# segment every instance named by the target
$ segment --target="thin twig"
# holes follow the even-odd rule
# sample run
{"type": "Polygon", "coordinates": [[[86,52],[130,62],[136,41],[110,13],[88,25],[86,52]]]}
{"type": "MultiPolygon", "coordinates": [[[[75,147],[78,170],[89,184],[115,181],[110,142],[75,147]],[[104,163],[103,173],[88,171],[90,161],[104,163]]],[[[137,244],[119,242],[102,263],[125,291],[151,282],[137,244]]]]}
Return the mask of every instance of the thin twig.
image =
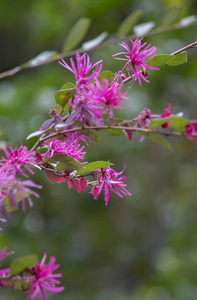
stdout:
{"type": "MultiPolygon", "coordinates": [[[[62,58],[66,58],[71,56],[76,55],[77,52],[81,54],[82,53],[86,52],[86,50],[82,48],[79,48],[66,53],[62,53],[52,57],[44,61],[41,61],[35,64],[30,64],[30,62],[27,62],[10,70],[0,73],[0,79],[2,79],[6,77],[12,76],[23,70],[28,69],[29,69],[43,65],[56,61],[62,58]]],[[[145,37],[156,35],[163,33],[188,27],[197,25],[197,21],[194,21],[194,22],[184,26],[179,23],[168,27],[162,28],[158,28],[147,33],[148,34],[142,35],[145,37]]],[[[131,35],[123,38],[116,38],[102,43],[88,50],[90,51],[95,50],[109,46],[123,41],[127,41],[129,38],[134,39],[135,39],[140,36],[135,35],[131,35]]]]}
{"type": "Polygon", "coordinates": [[[189,50],[188,49],[197,47],[197,41],[195,42],[194,42],[176,51],[171,54],[172,55],[176,55],[185,51],[185,50],[189,50]]]}

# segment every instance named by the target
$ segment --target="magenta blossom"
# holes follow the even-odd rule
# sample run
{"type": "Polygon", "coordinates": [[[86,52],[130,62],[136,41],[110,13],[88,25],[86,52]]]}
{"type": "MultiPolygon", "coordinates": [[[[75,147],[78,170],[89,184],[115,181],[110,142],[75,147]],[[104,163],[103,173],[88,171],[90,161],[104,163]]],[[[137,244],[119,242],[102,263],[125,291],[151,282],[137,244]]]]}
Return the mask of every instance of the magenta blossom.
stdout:
{"type": "Polygon", "coordinates": [[[11,252],[7,252],[6,254],[7,247],[5,246],[0,253],[0,259],[1,261],[4,257],[14,253],[13,251],[11,252]]]}
{"type": "MultiPolygon", "coordinates": [[[[174,116],[174,114],[171,114],[171,103],[169,103],[168,106],[169,107],[164,109],[164,113],[162,113],[160,117],[162,118],[171,117],[169,116],[174,116]]],[[[161,125],[164,129],[169,127],[169,125],[170,121],[167,122],[161,125]]]]}
{"type": "Polygon", "coordinates": [[[38,194],[29,187],[31,187],[40,189],[43,187],[40,185],[38,185],[33,182],[34,181],[29,180],[21,181],[17,180],[15,183],[14,188],[12,192],[8,194],[9,199],[9,203],[12,208],[15,209],[17,208],[17,198],[19,198],[20,197],[22,201],[22,207],[25,212],[25,200],[27,197],[30,207],[31,207],[34,205],[30,196],[31,194],[35,196],[37,198],[39,198],[39,194],[38,194]]]}
{"type": "Polygon", "coordinates": [[[69,156],[73,158],[77,161],[79,162],[80,160],[84,159],[86,152],[83,152],[84,147],[83,145],[80,149],[80,146],[77,141],[78,140],[69,141],[69,143],[66,141],[62,141],[54,139],[52,140],[50,139],[45,141],[45,146],[46,144],[47,151],[43,156],[45,159],[51,157],[55,154],[61,154],[69,156]]]}
{"type": "Polygon", "coordinates": [[[125,168],[120,172],[115,172],[111,167],[107,167],[97,171],[97,179],[98,185],[95,185],[90,193],[94,194],[93,195],[95,200],[97,199],[102,190],[104,190],[105,194],[105,205],[107,205],[109,200],[110,192],[111,191],[115,192],[118,196],[122,198],[123,197],[121,194],[127,195],[131,196],[131,195],[125,188],[126,184],[123,183],[126,179],[125,175],[124,177],[122,176],[118,178],[123,172],[125,168]]]}
{"type": "Polygon", "coordinates": [[[87,83],[96,78],[99,74],[101,72],[102,66],[100,63],[103,61],[101,60],[97,62],[93,65],[92,64],[90,61],[90,59],[89,55],[85,53],[84,53],[81,57],[79,53],[76,54],[77,68],[72,58],[70,60],[71,64],[71,68],[62,58],[62,62],[59,61],[60,64],[67,69],[72,72],[75,76],[77,83],[77,87],[83,85],[87,86],[87,83]],[[93,74],[88,77],[87,78],[88,73],[95,67],[96,67],[93,71],[92,73],[93,74]]]}
{"type": "MultiPolygon", "coordinates": [[[[10,285],[2,280],[8,276],[10,276],[10,269],[8,268],[4,269],[0,269],[0,286],[8,286],[10,285]]],[[[7,247],[5,246],[0,253],[0,260],[1,260],[5,257],[9,255],[14,253],[13,251],[11,252],[7,252],[6,254],[7,247]]]]}
{"type": "Polygon", "coordinates": [[[1,193],[4,189],[10,188],[13,184],[13,183],[15,180],[15,175],[12,173],[7,171],[7,172],[2,170],[2,168],[0,168],[0,183],[1,191],[0,189],[1,193]]]}
{"type": "Polygon", "coordinates": [[[151,110],[146,108],[137,116],[139,117],[134,118],[134,120],[136,124],[137,127],[139,128],[143,127],[141,128],[148,128],[151,122],[150,121],[150,117],[152,116],[151,114],[151,110]]]}
{"type": "Polygon", "coordinates": [[[149,82],[146,78],[147,74],[146,73],[146,69],[156,70],[160,70],[158,68],[152,67],[148,65],[147,66],[147,62],[151,60],[155,55],[156,49],[156,47],[154,46],[150,48],[151,45],[146,43],[141,44],[141,39],[137,39],[133,42],[130,38],[130,41],[132,45],[131,50],[128,45],[124,42],[120,43],[121,46],[126,49],[126,52],[120,52],[113,55],[113,57],[117,56],[118,55],[124,55],[124,58],[114,58],[119,60],[123,60],[127,62],[124,68],[125,70],[126,68],[133,81],[139,80],[138,81],[141,87],[141,79],[142,79],[147,82],[149,82]]]}
{"type": "MultiPolygon", "coordinates": [[[[153,115],[151,114],[151,110],[147,108],[145,108],[138,116],[133,119],[133,121],[135,121],[137,127],[140,128],[148,128],[150,124],[151,123],[150,118],[158,118],[161,116],[159,115],[153,115]]],[[[144,140],[144,136],[142,136],[139,141],[142,142],[144,140]]]]}
{"type": "Polygon", "coordinates": [[[9,276],[10,276],[10,269],[8,268],[4,269],[0,269],[0,286],[9,286],[9,287],[11,286],[7,283],[5,282],[7,281],[3,281],[3,279],[9,276]]]}
{"type": "Polygon", "coordinates": [[[34,173],[31,169],[28,164],[35,164],[36,162],[36,157],[34,156],[34,152],[30,151],[29,152],[25,146],[21,146],[19,149],[10,147],[11,153],[8,152],[4,146],[2,147],[4,151],[4,152],[7,157],[7,159],[3,157],[2,158],[0,161],[0,165],[1,165],[0,171],[5,171],[10,172],[15,175],[18,173],[22,174],[23,176],[28,177],[22,170],[21,168],[23,167],[29,171],[30,173],[34,174],[34,173]]]}
{"type": "Polygon", "coordinates": [[[123,107],[119,104],[121,104],[128,98],[126,97],[127,93],[121,93],[120,88],[116,83],[114,80],[110,85],[107,79],[101,79],[101,83],[97,78],[95,81],[95,86],[93,86],[94,91],[93,92],[93,101],[100,106],[102,106],[101,113],[107,113],[109,117],[113,117],[113,109],[119,109],[123,107]]]}
{"type": "MultiPolygon", "coordinates": [[[[38,188],[42,188],[42,186],[40,185],[35,184],[33,181],[29,180],[21,181],[16,178],[8,173],[6,178],[5,176],[5,178],[4,182],[2,182],[0,193],[0,213],[1,213],[7,217],[10,217],[5,204],[3,202],[8,200],[10,207],[14,210],[16,210],[18,206],[18,201],[21,200],[22,202],[22,207],[24,211],[25,209],[25,198],[27,198],[30,205],[30,206],[34,206],[30,196],[31,194],[38,198],[40,196],[29,187],[38,188]]],[[[0,172],[0,180],[2,175],[5,173],[3,171],[1,174],[0,172]]]]}
{"type": "Polygon", "coordinates": [[[193,140],[197,145],[197,140],[196,136],[193,135],[196,134],[197,134],[197,120],[194,120],[190,121],[188,125],[185,128],[187,140],[188,138],[189,140],[193,139],[193,140]]]}
{"type": "Polygon", "coordinates": [[[44,264],[47,256],[48,255],[44,254],[41,263],[36,263],[35,267],[32,267],[31,270],[32,277],[29,280],[30,287],[29,288],[29,293],[27,299],[28,300],[32,299],[31,300],[35,299],[36,296],[42,296],[42,300],[47,300],[47,298],[45,294],[45,290],[51,293],[57,293],[62,291],[66,288],[62,287],[56,287],[55,285],[61,283],[55,278],[59,278],[63,275],[61,273],[53,274],[53,273],[59,266],[59,264],[55,265],[55,257],[50,257],[50,260],[48,264],[44,264]]]}

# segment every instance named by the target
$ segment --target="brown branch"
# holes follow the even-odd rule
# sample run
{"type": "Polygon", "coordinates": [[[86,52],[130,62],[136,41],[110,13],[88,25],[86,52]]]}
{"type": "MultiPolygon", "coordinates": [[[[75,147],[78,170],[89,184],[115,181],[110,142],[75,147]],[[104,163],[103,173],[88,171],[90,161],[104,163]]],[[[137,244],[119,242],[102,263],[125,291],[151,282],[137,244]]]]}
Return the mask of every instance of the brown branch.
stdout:
{"type": "Polygon", "coordinates": [[[185,51],[191,48],[196,48],[197,46],[197,41],[195,42],[194,42],[176,51],[171,54],[172,55],[176,55],[185,51]]]}
{"type": "MultiPolygon", "coordinates": [[[[41,61],[33,65],[29,63],[29,61],[25,63],[10,70],[0,73],[0,79],[15,75],[17,73],[23,70],[32,68],[56,61],[62,58],[66,58],[71,56],[76,55],[77,52],[81,54],[82,53],[86,52],[86,50],[82,48],[79,48],[66,53],[62,53],[52,57],[44,61],[41,61]]],[[[168,27],[162,28],[158,28],[149,32],[143,36],[146,37],[156,35],[163,33],[188,27],[197,25],[197,21],[194,21],[194,22],[184,26],[179,23],[168,27]]],[[[116,38],[102,43],[88,50],[90,51],[95,50],[109,46],[123,41],[127,41],[129,38],[134,39],[135,39],[140,36],[135,35],[131,35],[123,38],[116,38]]],[[[187,48],[188,49],[192,47],[187,48]]],[[[171,54],[174,55],[176,54],[171,54]]]]}
{"type": "Polygon", "coordinates": [[[128,127],[120,126],[122,127],[116,126],[91,126],[89,127],[79,127],[66,130],[62,132],[54,133],[52,134],[39,139],[36,144],[35,144],[31,150],[31,151],[35,151],[43,142],[51,138],[53,138],[59,135],[59,134],[77,132],[87,130],[104,130],[109,129],[127,130],[127,131],[129,130],[133,132],[144,133],[152,133],[161,135],[166,136],[173,136],[182,137],[186,135],[182,133],[169,132],[159,131],[151,129],[146,128],[128,127]]]}

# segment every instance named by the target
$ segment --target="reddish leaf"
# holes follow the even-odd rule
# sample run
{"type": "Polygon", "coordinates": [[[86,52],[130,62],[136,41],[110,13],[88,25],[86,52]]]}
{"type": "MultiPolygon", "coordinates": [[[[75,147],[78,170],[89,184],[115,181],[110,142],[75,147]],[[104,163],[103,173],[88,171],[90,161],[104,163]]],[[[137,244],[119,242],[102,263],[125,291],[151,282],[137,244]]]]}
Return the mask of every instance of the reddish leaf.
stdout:
{"type": "MultiPolygon", "coordinates": [[[[130,142],[132,138],[132,131],[130,130],[125,129],[124,131],[123,129],[123,131],[127,137],[130,142]]],[[[129,123],[127,122],[125,122],[123,123],[124,127],[130,127],[129,123]]]]}
{"type": "Polygon", "coordinates": [[[65,182],[69,179],[65,177],[61,177],[59,181],[58,182],[60,183],[65,182]]]}
{"type": "Polygon", "coordinates": [[[98,200],[97,199],[99,195],[98,191],[98,187],[96,186],[94,186],[91,191],[92,195],[94,196],[94,200],[98,200]]]}
{"type": "Polygon", "coordinates": [[[53,183],[58,182],[60,179],[60,177],[56,175],[52,172],[48,171],[45,171],[45,173],[48,179],[53,183]]]}
{"type": "Polygon", "coordinates": [[[69,189],[73,186],[73,185],[72,181],[67,180],[69,181],[67,181],[69,189]]]}
{"type": "Polygon", "coordinates": [[[80,185],[82,190],[85,191],[86,191],[87,181],[86,183],[86,178],[85,177],[81,177],[80,180],[80,185]]]}
{"type": "Polygon", "coordinates": [[[37,160],[41,162],[42,161],[43,161],[42,157],[40,153],[36,153],[37,160]]]}
{"type": "Polygon", "coordinates": [[[72,183],[74,188],[80,193],[82,189],[80,183],[81,182],[77,180],[73,180],[73,182],[72,183]]]}

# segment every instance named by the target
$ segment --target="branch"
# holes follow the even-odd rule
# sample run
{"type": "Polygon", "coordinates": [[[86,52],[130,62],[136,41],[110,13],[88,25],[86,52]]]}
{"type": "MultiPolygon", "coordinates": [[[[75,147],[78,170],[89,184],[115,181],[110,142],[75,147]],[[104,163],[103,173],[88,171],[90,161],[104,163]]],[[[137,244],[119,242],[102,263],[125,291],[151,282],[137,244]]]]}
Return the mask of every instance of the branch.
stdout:
{"type": "Polygon", "coordinates": [[[196,48],[197,46],[197,41],[195,42],[194,42],[176,51],[171,54],[172,55],[176,55],[185,51],[186,50],[190,49],[191,48],[196,48]]]}
{"type": "MultiPolygon", "coordinates": [[[[66,58],[71,56],[76,55],[77,52],[81,54],[82,53],[86,52],[86,50],[82,48],[79,48],[66,53],[61,53],[50,58],[33,64],[32,65],[29,61],[21,65],[9,70],[2,73],[0,73],[0,79],[15,75],[17,73],[23,71],[21,70],[29,69],[43,65],[56,61],[62,58],[66,58]]],[[[182,29],[183,28],[197,25],[197,21],[194,21],[194,22],[187,25],[182,25],[179,23],[172,26],[170,26],[163,28],[158,28],[149,32],[143,36],[146,37],[151,36],[171,31],[176,30],[182,29]]],[[[129,38],[134,39],[135,39],[140,36],[135,35],[131,35],[123,38],[116,38],[102,43],[90,49],[89,51],[95,50],[109,46],[124,41],[128,41],[129,38]]],[[[171,55],[175,55],[177,51],[171,55]]],[[[191,47],[184,49],[186,50],[190,48],[192,48],[191,47]]],[[[179,49],[182,51],[181,52],[185,50],[179,49]]]]}
{"type": "Polygon", "coordinates": [[[181,137],[186,136],[185,134],[181,133],[171,132],[167,132],[155,130],[147,128],[128,127],[122,126],[91,126],[87,127],[79,127],[66,130],[62,132],[54,133],[47,136],[41,137],[32,148],[31,151],[35,151],[43,142],[51,138],[53,138],[59,135],[60,134],[65,133],[63,134],[77,132],[87,130],[103,130],[110,129],[126,130],[128,131],[129,130],[133,132],[151,133],[167,136],[174,136],[181,137]]]}

